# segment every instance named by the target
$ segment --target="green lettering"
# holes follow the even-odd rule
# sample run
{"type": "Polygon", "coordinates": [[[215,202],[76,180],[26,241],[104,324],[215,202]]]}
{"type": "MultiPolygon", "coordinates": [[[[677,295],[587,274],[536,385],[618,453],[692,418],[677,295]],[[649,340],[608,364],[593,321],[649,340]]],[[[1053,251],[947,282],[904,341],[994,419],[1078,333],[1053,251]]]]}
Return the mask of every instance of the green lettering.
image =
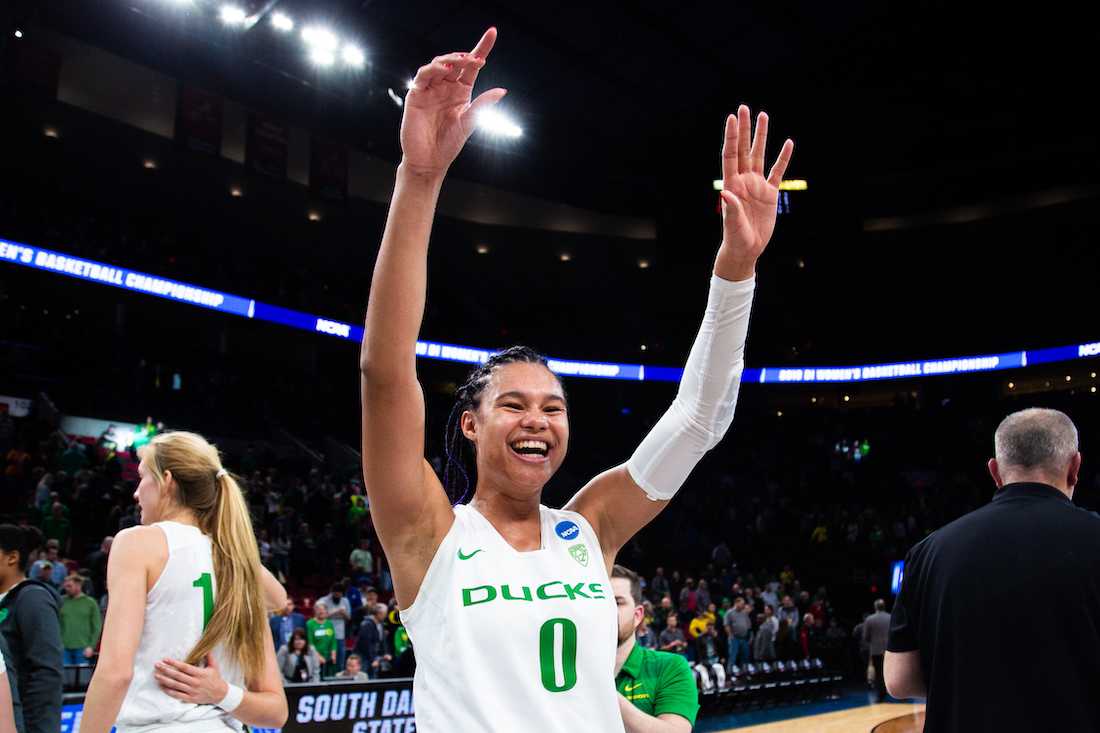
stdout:
{"type": "Polygon", "coordinates": [[[552,581],[539,586],[536,591],[537,597],[541,600],[547,600],[555,598],[567,598],[568,596],[564,593],[560,594],[550,595],[545,591],[548,587],[556,584],[564,587],[564,583],[560,581],[552,581]]]}
{"type": "Polygon", "coordinates": [[[492,601],[497,597],[497,590],[492,586],[476,586],[478,587],[466,588],[462,588],[463,602],[464,607],[492,601]],[[473,598],[475,591],[481,591],[485,592],[485,597],[478,599],[473,598]]]}
{"type": "Polygon", "coordinates": [[[582,589],[584,585],[583,581],[572,586],[568,584],[564,584],[565,591],[570,600],[576,600],[578,596],[589,600],[591,597],[584,593],[582,589]]]}
{"type": "Polygon", "coordinates": [[[523,596],[519,597],[513,596],[509,585],[506,584],[502,586],[502,596],[503,600],[514,600],[533,601],[530,588],[527,586],[521,586],[523,596]]]}
{"type": "Polygon", "coordinates": [[[593,594],[593,599],[602,599],[606,598],[603,589],[602,584],[596,583],[590,583],[589,586],[590,590],[593,594]]]}

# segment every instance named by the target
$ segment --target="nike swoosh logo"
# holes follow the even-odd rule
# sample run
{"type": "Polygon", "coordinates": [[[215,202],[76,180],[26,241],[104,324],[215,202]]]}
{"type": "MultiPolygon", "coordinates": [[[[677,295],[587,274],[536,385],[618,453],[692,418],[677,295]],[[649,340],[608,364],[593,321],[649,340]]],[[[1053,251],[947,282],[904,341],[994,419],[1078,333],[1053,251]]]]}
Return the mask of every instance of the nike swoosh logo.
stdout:
{"type": "Polygon", "coordinates": [[[641,686],[642,686],[643,683],[637,683],[632,686],[626,685],[628,686],[624,686],[624,690],[627,692],[631,692],[641,686]]]}
{"type": "Polygon", "coordinates": [[[483,550],[480,548],[474,551],[468,555],[464,555],[460,547],[458,551],[458,558],[461,560],[466,560],[470,559],[483,550]]]}

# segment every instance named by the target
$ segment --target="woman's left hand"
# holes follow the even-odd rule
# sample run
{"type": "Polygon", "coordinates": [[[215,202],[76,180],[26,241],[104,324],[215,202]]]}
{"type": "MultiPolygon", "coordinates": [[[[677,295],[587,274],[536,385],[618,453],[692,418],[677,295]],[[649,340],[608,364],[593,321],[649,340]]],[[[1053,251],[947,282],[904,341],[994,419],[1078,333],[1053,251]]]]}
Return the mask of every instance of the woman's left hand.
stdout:
{"type": "Polygon", "coordinates": [[[224,699],[228,691],[228,685],[222,677],[217,664],[212,655],[207,654],[206,667],[200,667],[171,659],[165,659],[155,665],[155,678],[163,691],[169,696],[182,701],[197,704],[216,704],[224,699]]]}

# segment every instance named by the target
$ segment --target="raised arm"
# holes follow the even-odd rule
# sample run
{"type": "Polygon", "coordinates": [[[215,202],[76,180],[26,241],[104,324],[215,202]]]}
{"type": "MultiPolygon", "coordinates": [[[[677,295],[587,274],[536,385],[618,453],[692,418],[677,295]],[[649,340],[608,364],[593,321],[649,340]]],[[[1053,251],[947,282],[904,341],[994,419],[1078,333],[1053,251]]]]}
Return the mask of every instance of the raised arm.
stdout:
{"type": "Polygon", "coordinates": [[[723,185],[722,198],[723,238],[716,256],[707,307],[673,404],[643,441],[628,462],[600,474],[576,494],[566,507],[584,515],[596,530],[609,569],[620,547],[661,512],[704,454],[719,442],[732,422],[743,364],[750,310],[755,284],[755,266],[773,234],[777,213],[778,189],[793,152],[793,142],[787,139],[767,179],[763,171],[769,117],[761,111],[753,139],[749,109],[742,104],[737,115],[727,117],[722,155],[723,185]]]}
{"type": "Polygon", "coordinates": [[[423,456],[425,421],[424,399],[415,371],[415,344],[422,322],[426,293],[427,249],[438,196],[446,172],[474,129],[477,111],[502,99],[504,89],[489,90],[471,102],[473,85],[496,39],[496,30],[490,28],[471,52],[442,55],[419,69],[405,103],[400,137],[403,155],[372,280],[361,353],[362,447],[364,475],[374,523],[391,563],[396,596],[402,609],[413,602],[432,556],[453,521],[450,504],[436,476],[423,456]]]}

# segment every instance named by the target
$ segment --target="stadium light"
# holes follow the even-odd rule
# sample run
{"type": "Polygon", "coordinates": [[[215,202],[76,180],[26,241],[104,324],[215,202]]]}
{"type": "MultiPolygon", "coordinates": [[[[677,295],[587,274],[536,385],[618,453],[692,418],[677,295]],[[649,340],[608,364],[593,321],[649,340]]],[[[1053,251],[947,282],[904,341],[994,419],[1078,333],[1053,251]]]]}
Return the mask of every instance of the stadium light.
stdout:
{"type": "Polygon", "coordinates": [[[318,26],[310,26],[303,29],[301,35],[304,42],[312,49],[323,49],[333,53],[339,45],[339,41],[333,32],[325,28],[318,26]]]}
{"type": "Polygon", "coordinates": [[[14,37],[18,39],[24,38],[23,37],[23,33],[20,29],[16,29],[14,32],[14,37]]]}
{"type": "Polygon", "coordinates": [[[56,139],[59,138],[59,133],[57,129],[53,127],[46,127],[43,132],[44,136],[50,138],[56,139]]]}
{"type": "Polygon", "coordinates": [[[146,169],[153,170],[157,168],[157,164],[155,160],[147,158],[143,160],[143,167],[146,169]]]}
{"type": "Polygon", "coordinates": [[[571,253],[566,252],[562,252],[559,256],[560,261],[567,262],[571,261],[572,257],[571,253]]]}
{"type": "Polygon", "coordinates": [[[649,268],[650,264],[649,260],[645,259],[640,259],[637,264],[640,269],[645,269],[649,268]]]}
{"type": "Polygon", "coordinates": [[[403,98],[399,95],[391,88],[387,88],[387,93],[389,97],[394,104],[399,107],[403,107],[404,102],[403,98]]]}
{"type": "Polygon", "coordinates": [[[415,80],[411,78],[406,82],[406,89],[408,90],[412,90],[414,86],[415,80]]]}
{"type": "Polygon", "coordinates": [[[484,244],[478,244],[476,247],[476,252],[483,255],[489,253],[490,249],[488,245],[484,244]]]}
{"type": "Polygon", "coordinates": [[[284,13],[280,12],[275,12],[272,16],[271,24],[277,30],[284,32],[292,31],[294,27],[294,20],[284,13]]]}
{"type": "Polygon", "coordinates": [[[515,139],[521,137],[523,133],[522,129],[508,117],[496,109],[486,109],[479,114],[477,123],[480,128],[490,135],[515,139]]]}
{"type": "Polygon", "coordinates": [[[309,221],[313,222],[317,222],[321,221],[322,217],[320,213],[316,210],[312,210],[308,212],[308,217],[309,221]]]}
{"type": "Polygon", "coordinates": [[[220,7],[219,16],[224,25],[235,26],[243,25],[247,18],[247,15],[244,9],[236,5],[230,4],[225,4],[220,7]]]}
{"type": "Polygon", "coordinates": [[[230,195],[235,198],[243,197],[243,190],[238,186],[232,186],[230,189],[230,195]]]}
{"type": "Polygon", "coordinates": [[[362,49],[357,46],[350,44],[345,44],[341,54],[343,61],[347,66],[358,69],[364,68],[365,63],[365,55],[362,49]]]}
{"type": "Polygon", "coordinates": [[[310,51],[309,58],[316,66],[323,67],[331,67],[335,62],[335,54],[329,49],[319,47],[315,47],[310,51]]]}

